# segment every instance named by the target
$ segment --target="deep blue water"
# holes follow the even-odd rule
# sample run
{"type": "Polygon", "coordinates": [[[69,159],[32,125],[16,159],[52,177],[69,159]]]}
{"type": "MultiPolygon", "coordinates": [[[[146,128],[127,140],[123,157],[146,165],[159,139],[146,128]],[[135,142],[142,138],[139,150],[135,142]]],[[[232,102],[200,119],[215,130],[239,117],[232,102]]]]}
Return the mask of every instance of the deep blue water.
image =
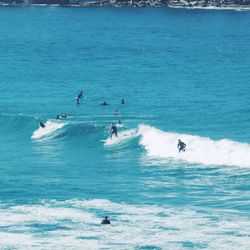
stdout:
{"type": "Polygon", "coordinates": [[[230,249],[248,249],[250,232],[250,97],[250,11],[231,11],[170,9],[58,8],[32,8],[0,8],[0,67],[1,71],[0,88],[0,249],[230,249]],[[122,120],[122,126],[118,128],[118,138],[110,139],[107,131],[111,123],[122,120]],[[179,138],[187,144],[187,152],[179,154],[176,145],[179,138]],[[99,223],[105,214],[111,218],[111,226],[103,227],[99,223]],[[84,97],[77,106],[75,98],[80,90],[84,90],[84,97]],[[59,121],[55,119],[57,114],[68,114],[67,118],[59,121]],[[111,105],[105,107],[98,105],[105,100],[111,105]],[[43,129],[38,126],[40,119],[47,126],[43,129]],[[120,105],[121,98],[125,99],[126,105],[120,105]],[[116,108],[120,116],[113,115],[116,108]]]}

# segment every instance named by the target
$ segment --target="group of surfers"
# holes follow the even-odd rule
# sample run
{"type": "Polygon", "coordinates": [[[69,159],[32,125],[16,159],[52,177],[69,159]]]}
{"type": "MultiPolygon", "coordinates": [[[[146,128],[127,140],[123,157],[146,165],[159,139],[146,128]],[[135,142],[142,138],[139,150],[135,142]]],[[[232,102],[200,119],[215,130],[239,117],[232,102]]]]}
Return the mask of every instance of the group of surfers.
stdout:
{"type": "MultiPolygon", "coordinates": [[[[118,133],[117,126],[113,123],[112,123],[109,129],[110,136],[111,140],[113,136],[114,136],[118,137],[118,133]]],[[[177,147],[179,151],[179,153],[181,152],[185,152],[186,148],[186,144],[179,139],[178,142],[177,147]]],[[[79,105],[82,98],[84,98],[84,94],[82,90],[81,90],[77,96],[76,99],[77,105],[79,105]]],[[[63,114],[65,115],[58,115],[57,114],[56,119],[63,119],[67,118],[67,114],[63,114]]],[[[39,124],[41,128],[45,128],[47,126],[42,122],[40,120],[39,124]]],[[[105,101],[99,104],[103,106],[108,106],[109,104],[105,101]]],[[[125,105],[125,101],[124,98],[122,98],[120,103],[122,104],[120,105],[125,105]]],[[[118,110],[116,109],[114,113],[115,116],[118,116],[119,114],[118,110]]],[[[121,123],[120,119],[119,122],[120,123],[121,123]]]]}
{"type": "MultiPolygon", "coordinates": [[[[111,139],[113,135],[118,136],[117,131],[117,126],[113,123],[112,123],[109,130],[110,135],[111,139]]],[[[76,99],[76,104],[79,105],[82,98],[84,98],[84,94],[82,90],[81,90],[77,96],[76,99]]],[[[62,114],[64,115],[57,115],[56,118],[58,120],[65,119],[67,118],[67,114],[62,114]]],[[[47,126],[41,121],[40,120],[39,125],[41,128],[45,128],[47,126]]],[[[100,105],[105,106],[110,105],[105,101],[101,103],[100,104],[100,105]]],[[[115,116],[118,116],[119,114],[118,109],[116,109],[114,113],[115,116]]],[[[124,105],[125,103],[125,101],[123,97],[121,100],[121,105],[124,105]]],[[[120,119],[119,121],[119,125],[121,123],[120,119]]]]}

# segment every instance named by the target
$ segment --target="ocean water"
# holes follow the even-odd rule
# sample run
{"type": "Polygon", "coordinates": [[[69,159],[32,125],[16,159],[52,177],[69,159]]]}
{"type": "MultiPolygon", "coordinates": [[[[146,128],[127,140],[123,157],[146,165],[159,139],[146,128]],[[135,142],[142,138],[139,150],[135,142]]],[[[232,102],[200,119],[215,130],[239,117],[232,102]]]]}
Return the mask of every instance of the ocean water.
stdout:
{"type": "Polygon", "coordinates": [[[0,249],[133,249],[137,250],[170,249],[250,249],[250,41],[250,11],[187,10],[159,8],[155,9],[101,8],[1,8],[0,10],[0,165],[0,249]],[[117,123],[119,119],[122,123],[118,128],[118,138],[109,139],[108,128],[112,122],[117,123]],[[176,147],[178,138],[187,143],[187,152],[179,154],[176,147]],[[104,226],[99,223],[105,215],[109,216],[112,225],[104,226]],[[75,98],[80,90],[84,90],[84,97],[78,106],[75,98]],[[56,114],[68,114],[65,120],[55,120],[56,114]],[[105,100],[111,105],[105,107],[98,105],[105,100]],[[38,126],[40,119],[47,126],[43,129],[38,126]],[[125,99],[126,105],[120,105],[121,98],[125,99]],[[120,116],[113,115],[116,108],[120,116]]]}

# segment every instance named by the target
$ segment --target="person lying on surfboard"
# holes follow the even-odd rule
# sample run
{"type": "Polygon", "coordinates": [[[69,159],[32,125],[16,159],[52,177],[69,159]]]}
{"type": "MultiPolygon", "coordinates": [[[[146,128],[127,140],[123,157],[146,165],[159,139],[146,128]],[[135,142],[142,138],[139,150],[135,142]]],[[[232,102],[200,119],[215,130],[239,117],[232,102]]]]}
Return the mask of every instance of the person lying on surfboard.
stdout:
{"type": "Polygon", "coordinates": [[[100,104],[100,105],[105,106],[110,105],[105,101],[101,103],[100,104]]]}

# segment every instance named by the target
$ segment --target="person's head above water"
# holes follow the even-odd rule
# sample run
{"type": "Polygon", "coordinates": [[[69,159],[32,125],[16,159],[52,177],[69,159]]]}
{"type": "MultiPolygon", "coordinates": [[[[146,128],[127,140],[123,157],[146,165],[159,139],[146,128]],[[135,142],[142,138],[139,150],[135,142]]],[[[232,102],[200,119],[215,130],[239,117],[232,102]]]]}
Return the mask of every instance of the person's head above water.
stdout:
{"type": "Polygon", "coordinates": [[[104,101],[99,105],[104,105],[102,106],[110,105],[105,101],[104,101]]]}

